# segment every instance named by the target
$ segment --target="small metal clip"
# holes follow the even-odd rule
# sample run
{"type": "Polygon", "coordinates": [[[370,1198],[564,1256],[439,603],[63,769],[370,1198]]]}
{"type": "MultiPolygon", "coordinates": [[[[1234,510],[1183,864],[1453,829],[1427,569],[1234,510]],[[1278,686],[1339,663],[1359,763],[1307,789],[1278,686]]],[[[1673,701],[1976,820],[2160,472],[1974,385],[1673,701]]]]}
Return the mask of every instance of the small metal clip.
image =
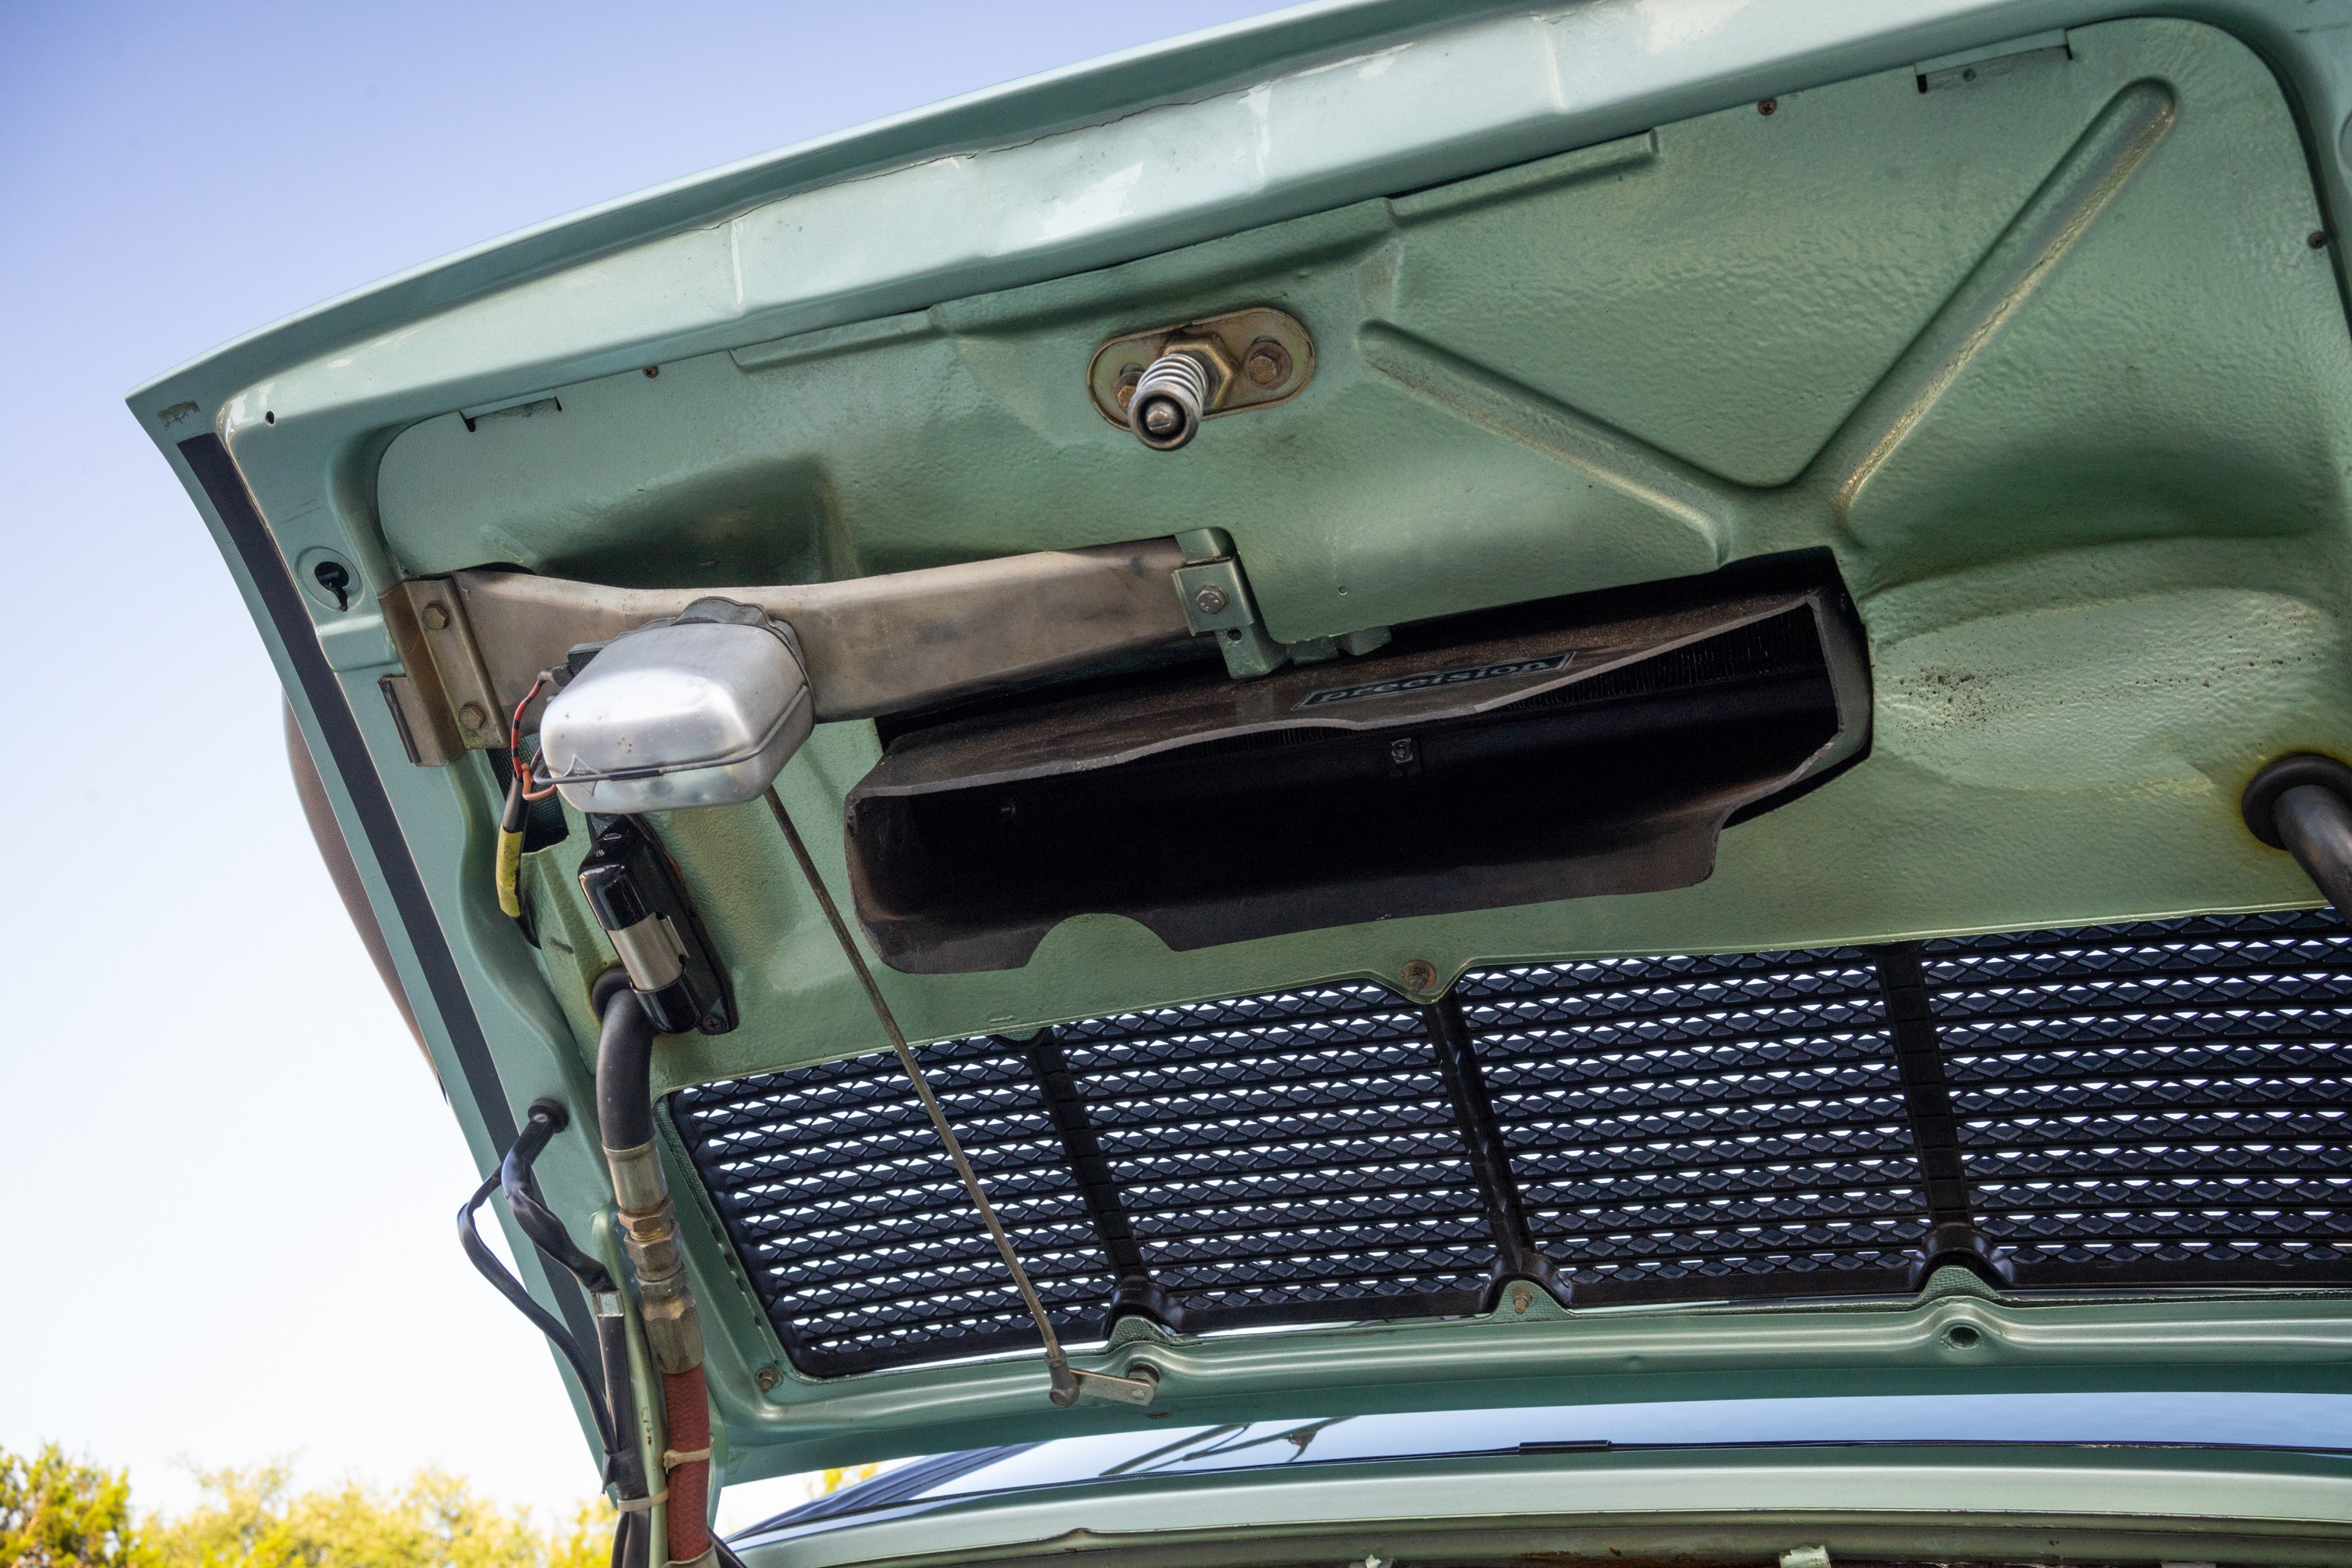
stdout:
{"type": "Polygon", "coordinates": [[[1150,1405],[1157,1395],[1159,1373],[1146,1364],[1133,1367],[1130,1375],[1123,1376],[1069,1368],[1065,1362],[1053,1366],[1052,1403],[1066,1408],[1084,1396],[1138,1405],[1150,1405]]]}

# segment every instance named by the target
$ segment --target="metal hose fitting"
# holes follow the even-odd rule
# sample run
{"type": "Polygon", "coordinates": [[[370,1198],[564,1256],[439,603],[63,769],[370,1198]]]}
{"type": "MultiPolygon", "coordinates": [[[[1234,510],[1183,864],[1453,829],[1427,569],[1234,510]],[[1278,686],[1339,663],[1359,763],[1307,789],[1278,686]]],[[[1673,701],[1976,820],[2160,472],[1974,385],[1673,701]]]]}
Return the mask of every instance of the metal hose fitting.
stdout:
{"type": "Polygon", "coordinates": [[[667,1445],[662,1462],[667,1496],[667,1558],[673,1568],[710,1568],[713,1548],[704,1515],[709,1480],[710,1442],[704,1349],[674,1205],[658,1158],[650,1088],[650,1069],[656,1026],[641,993],[632,989],[625,973],[610,971],[592,988],[592,1004],[602,1016],[595,1078],[599,1133],[613,1182],[622,1239],[635,1283],[647,1350],[660,1380],[667,1445]]]}
{"type": "Polygon", "coordinates": [[[620,1231],[637,1286],[648,1350],[662,1373],[681,1373],[701,1364],[703,1348],[672,1200],[657,1157],[647,1084],[655,1027],[637,993],[623,985],[605,987],[597,1073],[600,1136],[614,1184],[620,1231]]]}
{"type": "Polygon", "coordinates": [[[1173,450],[1187,445],[1196,433],[1215,392],[1212,366],[1204,355],[1181,350],[1164,353],[1147,367],[1137,383],[1128,406],[1129,426],[1143,444],[1156,450],[1173,450]]]}

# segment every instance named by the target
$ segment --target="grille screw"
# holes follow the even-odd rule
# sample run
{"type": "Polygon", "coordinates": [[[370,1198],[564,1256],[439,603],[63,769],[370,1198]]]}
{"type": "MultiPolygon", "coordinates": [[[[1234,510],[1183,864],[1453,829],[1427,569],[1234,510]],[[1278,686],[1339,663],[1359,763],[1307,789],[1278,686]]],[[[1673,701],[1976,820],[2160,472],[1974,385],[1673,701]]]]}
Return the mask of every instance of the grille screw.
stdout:
{"type": "Polygon", "coordinates": [[[1200,588],[1194,595],[1194,604],[1198,610],[1205,615],[1214,615],[1225,610],[1229,602],[1226,593],[1212,584],[1200,588]]]}
{"type": "Polygon", "coordinates": [[[759,1388],[763,1392],[772,1391],[781,1380],[781,1371],[777,1364],[772,1362],[760,1366],[755,1374],[755,1380],[759,1388]]]}
{"type": "Polygon", "coordinates": [[[1528,1311],[1532,1303],[1532,1295],[1526,1288],[1516,1288],[1511,1293],[1510,1301],[1514,1314],[1523,1314],[1528,1311]]]}
{"type": "Polygon", "coordinates": [[[1416,993],[1425,993],[1433,988],[1437,980],[1437,972],[1433,964],[1425,960],[1416,959],[1404,963],[1400,976],[1408,990],[1416,993]]]}

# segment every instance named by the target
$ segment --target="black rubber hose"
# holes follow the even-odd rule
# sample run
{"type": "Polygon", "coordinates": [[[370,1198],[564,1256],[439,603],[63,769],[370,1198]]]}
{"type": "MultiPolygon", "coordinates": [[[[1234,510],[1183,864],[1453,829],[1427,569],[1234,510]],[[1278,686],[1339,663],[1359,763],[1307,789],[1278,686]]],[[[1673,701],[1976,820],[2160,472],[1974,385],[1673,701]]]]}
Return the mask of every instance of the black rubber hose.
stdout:
{"type": "Polygon", "coordinates": [[[635,993],[622,986],[602,1003],[602,1022],[595,1077],[599,1132],[604,1149],[614,1151],[635,1149],[654,1142],[655,1133],[651,1100],[648,1092],[655,1027],[635,993]]]}
{"type": "Polygon", "coordinates": [[[2312,880],[2347,920],[2352,920],[2352,767],[2336,758],[2305,752],[2283,758],[2264,767],[2248,783],[2240,805],[2246,826],[2261,843],[2290,852],[2312,880]]]}
{"type": "MultiPolygon", "coordinates": [[[[576,1247],[561,1219],[544,1205],[531,1165],[548,1140],[569,1124],[569,1114],[559,1102],[544,1099],[530,1106],[525,1131],[502,1162],[499,1173],[502,1190],[519,1226],[549,1260],[568,1270],[591,1294],[613,1294],[618,1289],[605,1266],[576,1247]]],[[[637,1426],[625,1319],[601,1313],[596,1316],[599,1358],[603,1368],[610,1430],[620,1443],[607,1443],[604,1479],[625,1500],[646,1496],[642,1456],[634,1438],[637,1426]]]]}
{"type": "MultiPolygon", "coordinates": [[[[648,1089],[655,1027],[623,971],[615,966],[599,976],[591,988],[591,1005],[602,1020],[595,1078],[599,1136],[605,1148],[636,1148],[654,1141],[652,1108],[648,1089]]],[[[649,1513],[625,1512],[616,1526],[613,1548],[614,1568],[647,1568],[652,1539],[649,1513]]],[[[609,1333],[600,1318],[600,1345],[607,1361],[624,1368],[625,1388],[627,1348],[625,1323],[612,1319],[609,1333]]],[[[632,1447],[630,1462],[637,1497],[647,1495],[647,1480],[632,1447]]],[[[626,1420],[634,1427],[635,1415],[632,1400],[626,1420]]]]}
{"type": "Polygon", "coordinates": [[[2279,795],[2273,813],[2279,837],[2314,882],[2337,910],[2352,919],[2352,809],[2342,795],[2323,784],[2303,784],[2287,789],[2279,795]]]}
{"type": "MultiPolygon", "coordinates": [[[[475,1211],[501,1185],[502,1170],[486,1178],[457,1213],[457,1221],[461,1247],[478,1270],[550,1340],[572,1371],[588,1397],[586,1401],[597,1427],[600,1442],[608,1455],[618,1448],[611,1417],[603,1401],[594,1397],[597,1382],[591,1374],[583,1352],[562,1322],[540,1305],[488,1249],[475,1226],[475,1211]]],[[[535,1129],[527,1126],[518,1142],[532,1138],[535,1129]]],[[[552,1129],[538,1134],[538,1146],[542,1148],[552,1129]]]]}
{"type": "MultiPolygon", "coordinates": [[[[560,1218],[547,1208],[540,1194],[531,1168],[538,1151],[528,1146],[527,1139],[519,1137],[500,1166],[501,1189],[520,1228],[548,1258],[569,1271],[586,1290],[611,1293],[616,1287],[606,1267],[577,1247],[560,1218]]],[[[538,1141],[541,1145],[568,1124],[568,1113],[556,1102],[541,1100],[531,1106],[526,1130],[545,1121],[549,1131],[538,1141]]]]}
{"type": "Polygon", "coordinates": [[[616,1436],[623,1439],[617,1447],[608,1450],[605,1480],[616,1489],[622,1500],[633,1500],[648,1495],[643,1457],[637,1442],[638,1424],[634,1396],[633,1373],[629,1360],[626,1320],[621,1316],[599,1314],[596,1318],[600,1356],[604,1371],[604,1383],[611,1403],[611,1418],[616,1436]]]}

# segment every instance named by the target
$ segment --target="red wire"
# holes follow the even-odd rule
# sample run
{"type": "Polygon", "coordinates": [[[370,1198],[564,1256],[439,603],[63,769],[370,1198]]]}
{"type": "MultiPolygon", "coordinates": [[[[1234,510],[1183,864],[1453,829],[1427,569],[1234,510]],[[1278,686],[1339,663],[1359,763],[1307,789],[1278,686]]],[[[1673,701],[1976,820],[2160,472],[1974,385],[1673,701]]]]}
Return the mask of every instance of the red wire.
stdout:
{"type": "Polygon", "coordinates": [[[545,788],[534,792],[531,786],[534,768],[542,756],[535,754],[531,762],[526,764],[520,755],[522,716],[550,678],[549,672],[542,671],[535,679],[513,711],[509,728],[509,766],[521,784],[523,798],[528,802],[543,799],[555,793],[557,785],[551,780],[545,788]]]}
{"type": "MultiPolygon", "coordinates": [[[[522,775],[524,780],[523,797],[526,801],[536,801],[547,798],[556,793],[558,786],[551,779],[545,788],[534,791],[530,786],[530,781],[535,775],[528,772],[522,775]]],[[[535,757],[533,761],[533,767],[540,759],[535,757]]]]}
{"type": "Polygon", "coordinates": [[[522,716],[530,702],[537,695],[548,679],[547,672],[541,672],[514,710],[510,719],[509,732],[509,764],[520,773],[520,751],[522,716]]]}

